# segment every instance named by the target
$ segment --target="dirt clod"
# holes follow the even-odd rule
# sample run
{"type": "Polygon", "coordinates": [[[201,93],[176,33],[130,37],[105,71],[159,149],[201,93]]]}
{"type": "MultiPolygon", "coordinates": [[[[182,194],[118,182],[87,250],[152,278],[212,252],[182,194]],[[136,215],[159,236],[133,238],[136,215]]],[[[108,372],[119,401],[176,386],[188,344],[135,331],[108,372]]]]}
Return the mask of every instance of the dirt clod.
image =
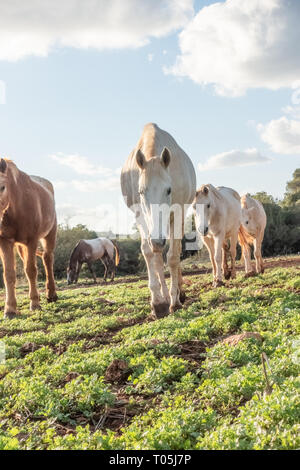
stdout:
{"type": "Polygon", "coordinates": [[[118,383],[118,384],[126,382],[126,381],[129,376],[131,372],[128,365],[126,361],[117,359],[116,359],[112,361],[112,362],[108,367],[105,374],[105,379],[107,382],[114,383],[118,383]]]}
{"type": "Polygon", "coordinates": [[[40,348],[40,346],[33,342],[27,342],[22,345],[20,349],[20,352],[22,356],[23,357],[30,353],[35,351],[40,348]]]}
{"type": "Polygon", "coordinates": [[[222,341],[224,344],[228,344],[232,346],[234,346],[245,339],[249,338],[253,338],[261,342],[263,342],[263,338],[259,333],[253,332],[245,332],[240,334],[234,335],[232,335],[226,338],[222,341]]]}

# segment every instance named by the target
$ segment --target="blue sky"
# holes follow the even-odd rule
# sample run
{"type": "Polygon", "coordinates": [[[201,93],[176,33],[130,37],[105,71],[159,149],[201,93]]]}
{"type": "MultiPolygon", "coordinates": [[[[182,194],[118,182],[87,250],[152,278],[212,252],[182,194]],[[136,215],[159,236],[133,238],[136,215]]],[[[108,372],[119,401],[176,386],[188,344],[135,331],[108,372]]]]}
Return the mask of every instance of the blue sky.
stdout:
{"type": "MultiPolygon", "coordinates": [[[[228,59],[224,67],[225,92],[216,89],[216,83],[224,87],[218,70],[203,72],[204,68],[214,68],[209,63],[210,57],[204,58],[201,48],[201,30],[209,26],[211,15],[215,15],[214,29],[219,25],[218,11],[197,17],[204,6],[215,2],[196,1],[193,12],[182,26],[170,32],[155,33],[160,37],[145,34],[149,43],[140,47],[110,48],[104,46],[85,49],[55,43],[41,57],[33,48],[22,55],[21,42],[18,51],[18,60],[9,58],[10,51],[0,51],[0,79],[5,85],[5,103],[0,105],[1,156],[11,157],[22,170],[49,178],[55,184],[57,205],[60,222],[68,220],[71,225],[82,222],[98,230],[126,230],[127,216],[125,206],[120,203],[119,170],[138,139],[146,122],[155,122],[170,133],[190,156],[196,168],[198,186],[205,183],[232,187],[241,192],[265,191],[281,198],[295,168],[300,165],[300,145],[299,106],[292,97],[297,89],[297,75],[300,68],[298,59],[289,61],[290,73],[283,76],[273,71],[274,80],[252,60],[256,43],[246,44],[243,57],[249,54],[252,61],[251,74],[255,67],[259,71],[248,80],[242,74],[238,57],[227,70],[228,59]],[[116,218],[109,207],[102,206],[112,203],[119,206],[120,225],[116,227],[116,218]],[[202,58],[206,63],[198,69],[196,79],[189,67],[202,62],[202,58]],[[255,149],[253,163],[246,166],[249,148],[255,149]],[[179,34],[184,29],[185,52],[179,44],[179,34]],[[173,71],[177,56],[183,57],[180,67],[173,71]],[[194,46],[194,34],[198,27],[200,32],[194,46]],[[236,85],[243,82],[243,89],[236,85]]],[[[267,0],[271,3],[286,9],[288,3],[283,0],[267,0]]],[[[28,11],[28,23],[21,28],[25,35],[32,11],[28,11]]],[[[232,39],[240,42],[241,28],[232,39]]],[[[229,13],[221,11],[226,21],[230,22],[229,13]]],[[[276,56],[273,62],[280,68],[280,59],[276,56]]],[[[287,44],[286,48],[293,54],[293,45],[287,44]]],[[[194,2],[186,0],[187,9],[194,2]]],[[[300,15],[299,8],[292,16],[300,15]]],[[[212,47],[213,54],[214,41],[206,47],[212,47]]],[[[247,11],[250,22],[252,12],[247,11]]],[[[287,11],[287,26],[290,17],[287,11]]],[[[277,41],[281,40],[279,31],[277,41]]]]}

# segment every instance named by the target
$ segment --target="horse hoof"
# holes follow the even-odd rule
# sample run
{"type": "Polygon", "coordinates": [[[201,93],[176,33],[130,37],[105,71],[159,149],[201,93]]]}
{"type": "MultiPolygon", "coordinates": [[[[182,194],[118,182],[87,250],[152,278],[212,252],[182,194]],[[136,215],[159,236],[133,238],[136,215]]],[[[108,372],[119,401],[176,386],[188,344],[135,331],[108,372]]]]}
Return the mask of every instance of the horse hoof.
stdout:
{"type": "Polygon", "coordinates": [[[166,302],[161,302],[163,303],[152,304],[153,313],[155,314],[156,318],[162,318],[168,315],[169,313],[169,304],[166,302]]]}
{"type": "Polygon", "coordinates": [[[170,307],[170,313],[173,313],[182,308],[182,304],[178,302],[175,305],[171,306],[170,307]]]}
{"type": "Polygon", "coordinates": [[[253,271],[249,271],[251,272],[245,273],[245,276],[243,277],[248,278],[253,277],[257,274],[253,271]]]}
{"type": "Polygon", "coordinates": [[[17,312],[11,311],[8,311],[4,312],[4,318],[7,319],[11,320],[12,319],[16,318],[18,316],[17,312]]]}
{"type": "Polygon", "coordinates": [[[50,294],[47,298],[48,303],[55,302],[58,300],[58,297],[56,293],[52,295],[50,297],[50,294]]]}
{"type": "Polygon", "coordinates": [[[184,303],[186,300],[186,295],[184,291],[180,291],[179,299],[181,304],[185,304],[184,303]]]}
{"type": "Polygon", "coordinates": [[[224,273],[224,277],[227,281],[228,280],[231,278],[231,271],[226,271],[228,272],[224,273]]]}
{"type": "Polygon", "coordinates": [[[223,281],[219,280],[213,282],[213,287],[216,288],[221,287],[225,285],[223,281]]]}
{"type": "Polygon", "coordinates": [[[33,311],[37,310],[41,310],[41,307],[39,303],[35,304],[37,303],[32,303],[31,301],[30,306],[30,310],[33,311]]]}

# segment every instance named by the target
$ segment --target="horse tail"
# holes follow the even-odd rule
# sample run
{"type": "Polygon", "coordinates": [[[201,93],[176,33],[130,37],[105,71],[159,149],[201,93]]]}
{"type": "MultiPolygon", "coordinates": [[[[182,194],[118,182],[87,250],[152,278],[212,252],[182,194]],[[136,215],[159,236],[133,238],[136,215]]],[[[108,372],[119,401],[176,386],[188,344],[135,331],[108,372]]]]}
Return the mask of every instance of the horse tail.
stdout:
{"type": "Polygon", "coordinates": [[[113,245],[114,245],[115,253],[115,266],[118,266],[120,261],[120,256],[119,249],[116,243],[112,241],[113,245]]]}
{"type": "Polygon", "coordinates": [[[238,240],[241,246],[242,250],[248,245],[252,245],[253,243],[254,238],[250,235],[242,225],[241,224],[239,229],[238,236],[238,240]]]}

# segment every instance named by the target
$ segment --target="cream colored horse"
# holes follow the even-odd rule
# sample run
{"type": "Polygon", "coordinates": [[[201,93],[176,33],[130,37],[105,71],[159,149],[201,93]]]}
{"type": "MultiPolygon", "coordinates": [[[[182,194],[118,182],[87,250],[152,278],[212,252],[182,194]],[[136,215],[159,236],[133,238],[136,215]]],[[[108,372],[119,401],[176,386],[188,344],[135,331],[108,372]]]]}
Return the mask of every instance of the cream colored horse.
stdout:
{"type": "Polygon", "coordinates": [[[241,214],[240,197],[238,193],[232,189],[224,187],[220,187],[216,188],[210,184],[202,185],[197,192],[193,203],[193,207],[197,232],[201,237],[209,252],[210,257],[213,269],[214,286],[217,287],[223,285],[222,274],[222,266],[225,279],[236,277],[235,263],[238,234],[241,223],[241,214]],[[228,270],[226,253],[228,249],[226,243],[230,240],[231,271],[228,270]]]}
{"type": "Polygon", "coordinates": [[[196,188],[196,178],[194,168],[190,159],[169,134],[161,129],[155,124],[150,123],[144,127],[142,135],[135,148],[129,156],[122,170],[121,177],[122,192],[127,206],[135,213],[136,221],[141,237],[141,248],[148,268],[149,286],[151,293],[151,304],[153,313],[159,317],[181,307],[184,296],[180,263],[181,241],[183,234],[184,214],[185,216],[184,206],[192,203],[196,188]],[[169,240],[168,262],[171,279],[170,292],[168,290],[164,276],[164,271],[162,251],[168,237],[169,240]]]}
{"type": "Polygon", "coordinates": [[[263,259],[261,252],[262,243],[267,220],[265,211],[261,202],[255,199],[251,198],[249,194],[247,194],[241,197],[242,219],[242,228],[239,234],[239,242],[242,248],[242,252],[245,263],[246,276],[250,276],[254,274],[251,262],[251,254],[250,245],[254,245],[254,255],[256,263],[256,273],[264,273],[263,259]]]}

